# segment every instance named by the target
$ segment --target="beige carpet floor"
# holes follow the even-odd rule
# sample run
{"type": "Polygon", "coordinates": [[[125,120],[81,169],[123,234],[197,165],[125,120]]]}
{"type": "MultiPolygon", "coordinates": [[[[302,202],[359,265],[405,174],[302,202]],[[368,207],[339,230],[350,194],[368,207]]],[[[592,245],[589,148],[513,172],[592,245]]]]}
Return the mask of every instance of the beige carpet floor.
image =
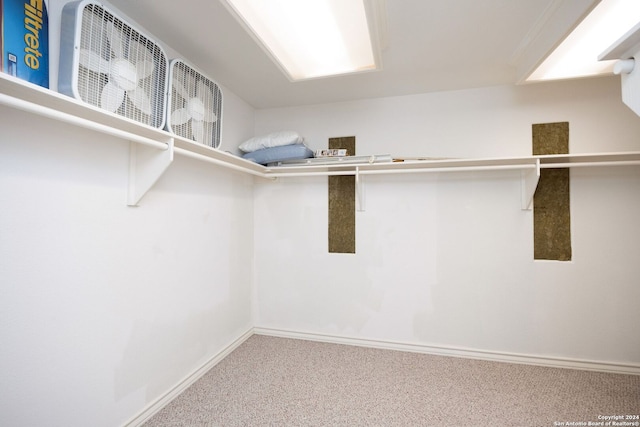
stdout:
{"type": "MultiPolygon", "coordinates": [[[[640,414],[640,376],[594,372],[475,360],[254,335],[148,421],[144,427],[165,426],[540,426],[549,427],[579,425],[609,421],[602,417],[640,414]]],[[[619,419],[615,422],[630,422],[632,427],[637,420],[619,419]]]]}

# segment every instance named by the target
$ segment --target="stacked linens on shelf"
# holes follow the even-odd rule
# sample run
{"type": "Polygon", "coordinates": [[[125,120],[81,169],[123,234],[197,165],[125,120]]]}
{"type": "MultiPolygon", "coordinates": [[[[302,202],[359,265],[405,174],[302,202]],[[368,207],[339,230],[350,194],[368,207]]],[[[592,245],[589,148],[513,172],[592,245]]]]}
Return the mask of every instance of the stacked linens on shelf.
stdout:
{"type": "Polygon", "coordinates": [[[245,153],[242,157],[260,164],[266,165],[283,161],[310,158],[314,156],[313,151],[308,148],[304,143],[304,139],[298,132],[292,131],[278,131],[266,135],[254,137],[246,141],[239,146],[239,149],[245,153]]]}

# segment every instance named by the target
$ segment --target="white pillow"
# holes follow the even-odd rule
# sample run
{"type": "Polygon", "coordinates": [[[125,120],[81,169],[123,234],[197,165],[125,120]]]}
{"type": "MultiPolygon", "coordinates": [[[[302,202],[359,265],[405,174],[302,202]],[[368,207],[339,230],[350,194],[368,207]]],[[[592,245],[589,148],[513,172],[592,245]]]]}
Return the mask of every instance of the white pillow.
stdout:
{"type": "Polygon", "coordinates": [[[266,135],[254,137],[246,141],[239,146],[239,149],[247,153],[266,148],[302,143],[304,138],[294,131],[278,131],[266,135]]]}

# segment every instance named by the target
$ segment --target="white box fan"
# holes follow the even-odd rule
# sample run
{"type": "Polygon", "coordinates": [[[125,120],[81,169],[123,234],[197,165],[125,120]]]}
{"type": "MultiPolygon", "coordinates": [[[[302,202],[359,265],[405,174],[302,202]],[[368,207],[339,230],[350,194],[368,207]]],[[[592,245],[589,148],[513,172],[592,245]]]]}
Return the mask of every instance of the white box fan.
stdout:
{"type": "Polygon", "coordinates": [[[164,128],[165,118],[167,71],[168,62],[165,54],[159,45],[100,4],[83,0],[66,4],[63,9],[61,27],[60,66],[58,88],[60,92],[113,113],[156,128],[164,128]]]}
{"type": "Polygon", "coordinates": [[[166,126],[169,131],[175,134],[211,147],[216,148],[220,145],[222,120],[222,92],[217,83],[201,73],[181,59],[175,59],[170,62],[169,81],[169,91],[166,126]]]}

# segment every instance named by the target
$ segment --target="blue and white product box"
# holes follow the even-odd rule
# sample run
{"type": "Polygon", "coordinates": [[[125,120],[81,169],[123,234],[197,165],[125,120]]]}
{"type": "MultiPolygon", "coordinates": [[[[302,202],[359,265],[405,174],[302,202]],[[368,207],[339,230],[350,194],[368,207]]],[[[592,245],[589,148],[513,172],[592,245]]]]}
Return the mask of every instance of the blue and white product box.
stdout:
{"type": "Polygon", "coordinates": [[[0,70],[9,74],[47,88],[49,87],[49,50],[48,19],[47,6],[45,0],[0,0],[0,39],[2,55],[0,59],[0,70]]]}

